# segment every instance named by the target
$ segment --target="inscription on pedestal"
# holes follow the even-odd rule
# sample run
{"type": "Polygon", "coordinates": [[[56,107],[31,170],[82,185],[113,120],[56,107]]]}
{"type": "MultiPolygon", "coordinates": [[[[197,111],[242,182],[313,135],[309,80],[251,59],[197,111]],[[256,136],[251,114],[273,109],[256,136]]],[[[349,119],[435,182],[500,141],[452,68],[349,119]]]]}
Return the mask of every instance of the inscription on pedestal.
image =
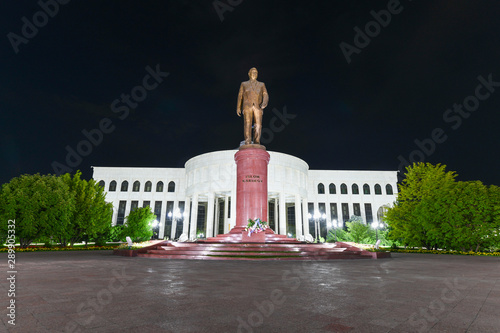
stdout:
{"type": "Polygon", "coordinates": [[[242,182],[257,182],[262,183],[262,179],[261,179],[260,175],[246,175],[244,179],[242,179],[242,182]]]}

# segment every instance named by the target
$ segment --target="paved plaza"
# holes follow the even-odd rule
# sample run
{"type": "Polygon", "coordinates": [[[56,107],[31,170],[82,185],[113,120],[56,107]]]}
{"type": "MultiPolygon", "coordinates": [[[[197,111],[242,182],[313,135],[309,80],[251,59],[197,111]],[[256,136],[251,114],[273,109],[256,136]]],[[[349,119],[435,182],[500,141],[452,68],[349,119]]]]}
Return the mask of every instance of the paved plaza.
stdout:
{"type": "MultiPolygon", "coordinates": [[[[15,310],[15,326],[8,324],[7,309],[9,283],[4,277],[1,281],[2,318],[0,332],[296,332],[500,332],[500,258],[417,254],[394,254],[392,259],[375,260],[285,261],[224,261],[168,260],[112,256],[111,251],[77,251],[69,252],[16,253],[15,310]]],[[[4,254],[0,267],[7,277],[7,258],[4,254]]]]}

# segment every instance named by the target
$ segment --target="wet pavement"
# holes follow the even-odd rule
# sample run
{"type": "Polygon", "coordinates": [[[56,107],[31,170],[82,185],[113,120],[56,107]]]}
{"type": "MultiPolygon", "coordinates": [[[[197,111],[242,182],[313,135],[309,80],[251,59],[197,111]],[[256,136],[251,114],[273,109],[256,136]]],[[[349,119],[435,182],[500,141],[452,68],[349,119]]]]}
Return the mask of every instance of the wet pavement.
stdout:
{"type": "MultiPolygon", "coordinates": [[[[113,256],[110,251],[77,251],[71,252],[16,253],[15,298],[7,295],[12,286],[6,278],[1,279],[1,313],[0,332],[297,332],[500,332],[500,258],[418,254],[393,254],[393,259],[371,260],[339,260],[296,262],[284,261],[223,261],[171,260],[113,256]],[[8,301],[15,300],[15,326],[8,323],[8,301]]],[[[7,254],[2,254],[0,264],[4,276],[8,277],[7,254]]]]}

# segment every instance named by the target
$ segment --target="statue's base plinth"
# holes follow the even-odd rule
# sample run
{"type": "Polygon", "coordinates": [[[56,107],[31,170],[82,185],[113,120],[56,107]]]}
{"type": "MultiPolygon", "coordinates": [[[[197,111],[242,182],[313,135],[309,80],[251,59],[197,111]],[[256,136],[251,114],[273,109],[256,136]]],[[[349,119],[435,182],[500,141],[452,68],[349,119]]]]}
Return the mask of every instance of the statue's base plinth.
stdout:
{"type": "Polygon", "coordinates": [[[239,149],[240,151],[246,149],[261,149],[265,151],[266,151],[266,147],[262,145],[258,144],[244,144],[239,147],[239,149]]]}

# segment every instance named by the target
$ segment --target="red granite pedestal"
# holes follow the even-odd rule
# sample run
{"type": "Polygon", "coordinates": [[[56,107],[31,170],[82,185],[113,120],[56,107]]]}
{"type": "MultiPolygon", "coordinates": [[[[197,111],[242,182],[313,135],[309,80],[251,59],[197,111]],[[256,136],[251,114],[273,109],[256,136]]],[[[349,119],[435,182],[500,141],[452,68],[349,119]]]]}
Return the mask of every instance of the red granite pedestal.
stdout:
{"type": "Polygon", "coordinates": [[[255,233],[250,236],[244,230],[248,223],[248,219],[254,219],[259,218],[264,221],[268,221],[268,164],[270,159],[270,155],[266,150],[264,146],[252,144],[241,146],[234,158],[237,165],[236,212],[235,225],[227,234],[223,234],[208,238],[203,242],[217,243],[301,243],[293,238],[288,238],[284,235],[275,234],[269,227],[265,232],[255,233]]]}
{"type": "Polygon", "coordinates": [[[267,178],[270,156],[263,146],[257,145],[251,145],[263,148],[250,148],[240,149],[235,155],[235,161],[237,165],[237,173],[236,216],[235,228],[244,227],[247,225],[249,219],[254,219],[259,218],[267,222],[268,204],[268,183],[267,178]]]}

